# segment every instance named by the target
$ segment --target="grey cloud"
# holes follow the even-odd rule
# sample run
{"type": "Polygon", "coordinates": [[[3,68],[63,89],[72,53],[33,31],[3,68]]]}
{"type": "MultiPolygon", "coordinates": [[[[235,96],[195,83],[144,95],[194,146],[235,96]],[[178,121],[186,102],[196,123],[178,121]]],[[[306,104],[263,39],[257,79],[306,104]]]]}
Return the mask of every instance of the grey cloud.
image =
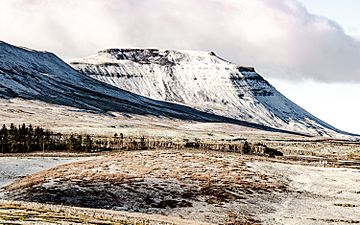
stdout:
{"type": "Polygon", "coordinates": [[[360,42],[352,37],[347,36],[339,25],[329,19],[309,14],[301,4],[294,0],[130,0],[64,0],[60,1],[38,0],[33,1],[21,0],[3,0],[0,4],[0,30],[5,31],[0,38],[12,43],[40,49],[46,49],[54,52],[65,58],[82,57],[96,52],[101,49],[113,47],[146,47],[170,49],[188,49],[214,51],[223,57],[242,65],[254,66],[267,77],[283,78],[295,80],[304,79],[311,79],[329,82],[343,81],[360,81],[360,42]]]}

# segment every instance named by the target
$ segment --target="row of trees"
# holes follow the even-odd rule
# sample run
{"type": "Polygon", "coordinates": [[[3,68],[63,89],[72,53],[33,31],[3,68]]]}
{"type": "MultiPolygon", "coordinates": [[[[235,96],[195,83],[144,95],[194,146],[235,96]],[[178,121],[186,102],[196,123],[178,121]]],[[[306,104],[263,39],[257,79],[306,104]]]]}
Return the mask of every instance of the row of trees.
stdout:
{"type": "Polygon", "coordinates": [[[18,127],[13,124],[12,123],[8,129],[4,124],[0,130],[0,153],[22,153],[38,151],[63,151],[65,150],[71,152],[90,152],[95,149],[94,143],[91,137],[87,135],[88,136],[83,137],[80,135],[75,136],[73,135],[64,135],[60,133],[54,133],[48,130],[44,129],[40,127],[34,127],[31,125],[26,126],[25,123],[18,127]]]}
{"type": "Polygon", "coordinates": [[[145,139],[145,137],[135,139],[131,138],[124,139],[123,133],[119,135],[115,134],[113,137],[95,136],[91,137],[88,135],[84,136],[80,135],[66,135],[59,133],[54,133],[40,127],[34,127],[31,125],[26,126],[25,123],[17,127],[12,123],[8,129],[4,124],[0,130],[0,153],[25,153],[37,151],[57,151],[80,152],[108,151],[129,150],[140,150],[162,148],[189,148],[236,152],[246,154],[277,156],[281,156],[283,153],[275,149],[269,148],[265,145],[259,143],[255,144],[251,144],[246,141],[242,143],[227,144],[194,142],[178,143],[170,141],[166,141],[145,139]]]}
{"type": "Polygon", "coordinates": [[[66,140],[66,147],[67,151],[72,152],[92,152],[95,148],[93,140],[91,139],[89,135],[86,135],[84,139],[81,134],[75,137],[74,135],[70,135],[66,140]]]}

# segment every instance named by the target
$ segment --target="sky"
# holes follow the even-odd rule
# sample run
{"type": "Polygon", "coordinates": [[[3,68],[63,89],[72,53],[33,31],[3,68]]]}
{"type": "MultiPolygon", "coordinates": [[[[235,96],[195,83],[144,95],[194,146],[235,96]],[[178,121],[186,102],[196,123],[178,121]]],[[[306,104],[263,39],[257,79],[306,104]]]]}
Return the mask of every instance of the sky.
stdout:
{"type": "Polygon", "coordinates": [[[360,38],[360,27],[359,23],[360,15],[359,17],[360,7],[360,2],[357,0],[300,0],[300,2],[304,4],[309,11],[310,12],[322,16],[327,17],[335,21],[340,24],[346,33],[358,39],[360,38]]]}
{"type": "MultiPolygon", "coordinates": [[[[346,79],[336,82],[315,82],[310,79],[299,82],[294,82],[278,79],[269,78],[268,80],[279,90],[292,100],[316,116],[340,129],[359,134],[360,132],[360,106],[358,102],[360,98],[360,82],[352,82],[346,79]]],[[[331,19],[340,25],[346,34],[360,41],[360,13],[360,1],[356,0],[300,0],[310,13],[331,19]]]]}
{"type": "Polygon", "coordinates": [[[0,40],[16,45],[53,52],[65,60],[87,56],[106,48],[126,48],[131,47],[214,51],[222,57],[241,65],[252,66],[286,96],[316,116],[340,129],[360,134],[360,108],[357,102],[360,98],[360,27],[359,20],[360,1],[356,0],[146,0],[64,0],[60,1],[44,0],[0,0],[0,40]]]}

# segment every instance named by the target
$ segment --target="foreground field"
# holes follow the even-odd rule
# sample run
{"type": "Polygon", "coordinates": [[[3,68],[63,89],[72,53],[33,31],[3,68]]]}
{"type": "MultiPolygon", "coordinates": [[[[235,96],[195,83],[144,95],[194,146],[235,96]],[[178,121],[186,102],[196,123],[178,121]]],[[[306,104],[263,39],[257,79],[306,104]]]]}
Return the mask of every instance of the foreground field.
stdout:
{"type": "Polygon", "coordinates": [[[82,162],[71,165],[66,165],[27,177],[7,187],[7,195],[10,199],[95,208],[100,208],[168,215],[192,220],[217,223],[256,222],[255,214],[271,212],[269,197],[276,200],[279,193],[284,191],[285,186],[275,178],[267,174],[249,170],[243,158],[235,154],[223,154],[216,152],[197,151],[193,152],[181,151],[140,151],[136,152],[124,152],[112,157],[82,162]]]}
{"type": "Polygon", "coordinates": [[[207,223],[198,222],[165,216],[157,215],[150,215],[139,213],[132,213],[98,209],[93,209],[55,205],[44,204],[14,201],[8,201],[0,200],[0,224],[44,224],[48,225],[57,224],[67,225],[82,224],[111,225],[132,225],[130,224],[139,225],[151,224],[172,225],[178,224],[199,225],[207,225],[207,223]]]}
{"type": "MultiPolygon", "coordinates": [[[[140,216],[145,218],[150,215],[156,218],[167,216],[164,218],[180,218],[177,222],[172,220],[172,224],[190,224],[180,219],[197,223],[228,224],[314,224],[347,224],[360,223],[360,190],[356,184],[360,179],[359,170],[342,168],[326,168],[298,165],[294,162],[286,164],[280,160],[269,161],[267,158],[211,151],[194,151],[154,150],[152,151],[142,151],[124,152],[91,160],[64,165],[26,177],[6,187],[5,197],[9,200],[32,202],[80,207],[106,209],[119,211],[138,212],[140,216]]],[[[120,212],[106,211],[111,214],[120,212]]],[[[149,224],[159,224],[153,221],[149,224]]]]}
{"type": "Polygon", "coordinates": [[[360,224],[360,188],[358,184],[360,180],[360,170],[341,168],[328,168],[298,165],[292,165],[281,163],[260,162],[258,161],[247,164],[255,170],[275,175],[280,179],[286,179],[289,192],[282,195],[282,201],[275,204],[275,210],[271,213],[260,217],[268,224],[305,224],[309,225],[314,224],[360,224]]]}

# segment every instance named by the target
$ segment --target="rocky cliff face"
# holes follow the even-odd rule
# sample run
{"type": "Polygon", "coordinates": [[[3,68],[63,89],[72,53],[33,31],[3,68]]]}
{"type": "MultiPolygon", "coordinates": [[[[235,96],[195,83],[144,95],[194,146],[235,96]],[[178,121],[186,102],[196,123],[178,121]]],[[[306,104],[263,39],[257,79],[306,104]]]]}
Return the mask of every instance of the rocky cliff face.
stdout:
{"type": "Polygon", "coordinates": [[[159,50],[155,49],[107,49],[87,58],[71,60],[70,64],[80,72],[98,80],[135,93],[158,100],[178,103],[190,106],[202,111],[211,113],[235,119],[277,128],[317,135],[333,136],[343,132],[318,119],[288,99],[279,92],[252,68],[240,66],[220,58],[212,52],[159,50]]]}

